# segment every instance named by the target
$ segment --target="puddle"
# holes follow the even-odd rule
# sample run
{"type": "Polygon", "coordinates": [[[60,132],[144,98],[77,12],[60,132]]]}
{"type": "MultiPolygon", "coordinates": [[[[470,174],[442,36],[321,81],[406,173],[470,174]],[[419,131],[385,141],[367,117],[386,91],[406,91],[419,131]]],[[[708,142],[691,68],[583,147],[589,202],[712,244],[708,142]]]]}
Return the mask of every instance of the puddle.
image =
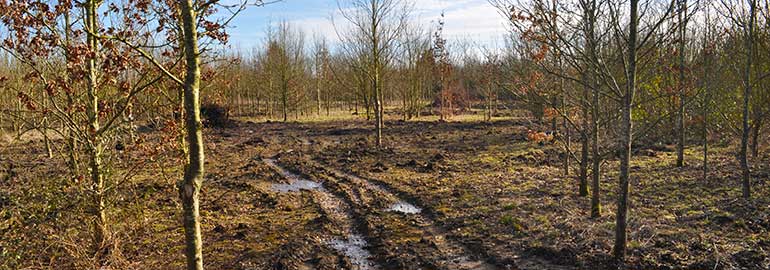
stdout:
{"type": "Polygon", "coordinates": [[[319,183],[311,181],[305,180],[298,180],[288,184],[273,184],[270,188],[274,191],[284,193],[301,191],[302,190],[318,190],[323,189],[323,186],[319,183]]]}
{"type": "Polygon", "coordinates": [[[366,249],[368,245],[366,241],[361,235],[357,234],[353,228],[353,218],[350,213],[350,206],[341,199],[325,189],[322,183],[308,180],[278,165],[277,160],[267,158],[262,160],[277,172],[283,177],[288,180],[289,184],[272,184],[272,190],[279,192],[294,192],[302,190],[312,190],[317,203],[321,208],[335,223],[345,235],[346,239],[342,239],[338,238],[331,240],[326,243],[329,247],[336,250],[351,260],[349,261],[360,270],[364,270],[379,269],[370,259],[371,255],[366,249]]]}
{"type": "Polygon", "coordinates": [[[280,167],[275,159],[262,159],[266,164],[277,171],[282,177],[286,178],[290,182],[287,184],[273,184],[270,188],[274,191],[284,193],[291,192],[295,192],[303,190],[313,190],[326,191],[321,183],[307,180],[299,176],[288,171],[282,167],[280,167]]]}
{"type": "Polygon", "coordinates": [[[355,234],[349,236],[347,240],[336,239],[331,241],[328,243],[330,247],[340,252],[350,259],[352,264],[358,266],[358,270],[367,270],[376,268],[370,260],[371,254],[366,249],[367,243],[362,236],[355,234]]]}
{"type": "Polygon", "coordinates": [[[364,186],[369,189],[374,190],[383,194],[387,194],[398,201],[388,207],[386,211],[403,213],[404,214],[417,214],[421,213],[422,209],[397,197],[387,190],[381,186],[359,177],[339,170],[327,167],[329,171],[339,177],[349,179],[359,184],[364,186]]]}
{"type": "Polygon", "coordinates": [[[392,204],[387,210],[387,211],[396,212],[407,214],[417,214],[421,212],[422,211],[420,208],[413,205],[409,203],[403,201],[399,201],[399,202],[392,204]]]}

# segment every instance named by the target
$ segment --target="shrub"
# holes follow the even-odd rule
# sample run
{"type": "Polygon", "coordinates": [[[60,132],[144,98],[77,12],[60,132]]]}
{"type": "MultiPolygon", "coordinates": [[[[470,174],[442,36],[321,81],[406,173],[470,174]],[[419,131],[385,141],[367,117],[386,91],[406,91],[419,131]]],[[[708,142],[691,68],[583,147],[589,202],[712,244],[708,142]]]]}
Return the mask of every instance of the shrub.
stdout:
{"type": "Polygon", "coordinates": [[[202,105],[201,109],[201,113],[202,119],[204,126],[209,127],[226,127],[232,122],[229,118],[229,109],[225,106],[215,103],[207,103],[202,105]]]}

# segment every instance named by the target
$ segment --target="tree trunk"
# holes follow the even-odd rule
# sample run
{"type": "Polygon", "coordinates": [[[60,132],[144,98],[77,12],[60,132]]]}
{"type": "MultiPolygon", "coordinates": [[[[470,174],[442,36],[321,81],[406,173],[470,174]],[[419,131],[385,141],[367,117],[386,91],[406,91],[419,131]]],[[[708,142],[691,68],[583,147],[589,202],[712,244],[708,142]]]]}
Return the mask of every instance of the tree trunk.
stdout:
{"type": "MultiPolygon", "coordinates": [[[[567,93],[564,87],[564,79],[560,77],[559,82],[560,93],[562,93],[561,102],[561,109],[564,114],[563,121],[562,125],[565,132],[565,136],[564,140],[565,144],[564,156],[565,156],[563,165],[564,173],[565,177],[569,177],[570,173],[571,146],[571,130],[568,122],[570,114],[567,102],[567,93]]],[[[559,59],[559,66],[560,72],[563,72],[563,68],[562,66],[561,59],[559,59]]]]}
{"type": "Polygon", "coordinates": [[[44,117],[42,122],[42,126],[41,133],[42,133],[46,151],[47,157],[48,158],[50,159],[54,157],[50,139],[48,135],[49,123],[47,117],[44,117]]]}
{"type": "Polygon", "coordinates": [[[709,152],[708,143],[708,129],[709,121],[708,116],[709,112],[708,107],[708,103],[710,100],[708,90],[707,91],[705,99],[706,99],[705,104],[703,115],[703,135],[702,139],[703,143],[703,180],[707,180],[709,171],[708,164],[708,150],[709,152]]]}
{"type": "Polygon", "coordinates": [[[288,97],[287,97],[286,93],[283,93],[281,97],[281,101],[282,115],[283,122],[287,122],[288,118],[288,114],[287,101],[288,97]]]}
{"type": "MultiPolygon", "coordinates": [[[[64,125],[68,130],[67,137],[68,165],[72,177],[78,177],[80,168],[79,167],[78,148],[75,127],[64,124],[64,125]]],[[[64,26],[65,46],[64,55],[66,63],[69,63],[71,59],[71,55],[69,50],[71,43],[71,18],[69,12],[64,12],[64,26]]],[[[69,107],[73,107],[74,101],[71,93],[67,93],[67,104],[69,107]]],[[[67,73],[68,81],[72,74],[68,71],[67,73]]],[[[67,117],[73,119],[72,113],[68,113],[67,117]]]]}
{"type": "Polygon", "coordinates": [[[756,0],[750,0],[750,14],[749,23],[747,27],[745,44],[746,48],[746,58],[744,74],[743,111],[742,109],[742,133],[739,157],[739,161],[742,173],[742,192],[745,199],[750,199],[750,170],[748,162],[748,143],[750,131],[749,121],[750,105],[750,98],[752,90],[751,74],[753,51],[753,39],[754,25],[756,14],[756,0]]]}
{"type": "MultiPolygon", "coordinates": [[[[583,93],[582,111],[583,115],[583,123],[580,131],[581,153],[581,157],[579,173],[579,194],[582,198],[588,196],[588,173],[589,151],[589,139],[588,128],[585,122],[587,122],[589,118],[589,110],[588,106],[589,92],[589,87],[584,84],[583,93]]],[[[585,79],[589,76],[583,75],[584,83],[588,83],[585,79]]]]}
{"type": "Polygon", "coordinates": [[[192,0],[178,1],[180,5],[185,49],[186,73],[184,84],[184,94],[186,117],[186,134],[189,147],[189,153],[183,179],[178,185],[180,197],[183,205],[183,220],[185,232],[187,266],[188,270],[203,270],[202,240],[200,226],[199,195],[204,175],[204,149],[202,133],[202,124],[200,118],[200,102],[199,98],[200,86],[200,64],[197,31],[197,17],[192,0]]]}
{"type": "MultiPolygon", "coordinates": [[[[104,193],[104,180],[102,167],[101,154],[103,148],[99,134],[100,129],[99,116],[99,102],[97,94],[98,77],[97,73],[97,58],[99,54],[95,53],[88,58],[87,67],[87,97],[88,103],[87,108],[88,128],[89,140],[87,144],[87,152],[89,156],[89,166],[93,192],[91,211],[95,218],[93,222],[94,229],[93,236],[93,244],[97,261],[101,265],[103,261],[103,250],[107,233],[107,224],[105,212],[104,193]]],[[[87,38],[87,45],[90,51],[94,52],[98,52],[98,42],[94,33],[98,31],[97,12],[100,1],[92,0],[86,1],[85,12],[85,23],[88,29],[87,38]]]]}
{"type": "Polygon", "coordinates": [[[376,121],[375,126],[376,143],[377,147],[382,147],[382,132],[383,122],[381,94],[381,90],[379,86],[380,81],[379,74],[379,69],[375,66],[375,73],[373,82],[374,90],[374,99],[375,121],[376,121]]]}
{"type": "Polygon", "coordinates": [[[601,157],[599,151],[599,130],[600,88],[598,84],[598,73],[597,69],[598,61],[596,38],[595,34],[596,6],[596,1],[591,1],[588,5],[588,25],[587,23],[588,48],[591,59],[589,71],[590,73],[589,78],[592,92],[591,115],[592,155],[592,180],[591,215],[592,218],[597,218],[601,216],[602,212],[600,197],[601,157]]]}
{"type": "Polygon", "coordinates": [[[679,78],[678,82],[679,86],[679,101],[678,108],[677,135],[678,142],[677,145],[677,156],[676,167],[684,167],[684,156],[685,130],[684,122],[685,116],[685,70],[685,57],[684,52],[685,48],[686,28],[687,23],[685,14],[687,5],[687,0],[679,0],[680,4],[678,15],[679,25],[679,78]]]}
{"type": "Polygon", "coordinates": [[[318,76],[316,84],[316,90],[317,110],[317,116],[321,116],[322,110],[322,103],[321,84],[322,76],[316,75],[318,76]]]}
{"type": "Polygon", "coordinates": [[[380,29],[378,29],[381,14],[379,14],[380,7],[378,1],[372,0],[371,2],[371,30],[372,62],[371,71],[374,100],[373,99],[375,114],[376,143],[377,147],[382,147],[383,110],[383,100],[382,99],[383,95],[381,87],[382,87],[381,68],[382,67],[381,58],[379,34],[380,29]]]}
{"type": "Polygon", "coordinates": [[[626,92],[623,96],[623,100],[621,118],[621,137],[619,138],[620,166],[619,185],[617,205],[616,223],[615,242],[613,250],[613,254],[616,261],[622,264],[624,260],[626,249],[629,191],[629,165],[631,157],[632,127],[632,104],[636,88],[636,76],[638,16],[638,0],[630,0],[630,20],[628,44],[628,59],[627,82],[626,92]]]}
{"type": "MultiPolygon", "coordinates": [[[[601,170],[600,166],[601,162],[601,157],[599,151],[599,127],[598,123],[599,111],[598,113],[599,105],[599,91],[598,86],[594,84],[592,108],[592,130],[591,128],[592,136],[592,184],[591,188],[592,192],[591,203],[591,218],[597,218],[601,216],[600,189],[600,182],[601,170]]],[[[595,76],[591,77],[595,79],[595,76]]]]}
{"type": "Polygon", "coordinates": [[[759,109],[755,109],[753,124],[751,128],[751,154],[755,159],[758,155],[760,140],[760,138],[762,123],[761,113],[759,113],[759,109]]]}

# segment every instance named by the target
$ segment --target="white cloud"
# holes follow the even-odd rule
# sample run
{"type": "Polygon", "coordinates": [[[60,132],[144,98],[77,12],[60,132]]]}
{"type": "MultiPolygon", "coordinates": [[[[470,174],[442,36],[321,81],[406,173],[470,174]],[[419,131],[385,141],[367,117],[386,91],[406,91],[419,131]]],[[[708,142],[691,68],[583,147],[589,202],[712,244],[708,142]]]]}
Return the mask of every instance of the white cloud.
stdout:
{"type": "MultiPolygon", "coordinates": [[[[445,26],[444,33],[446,37],[451,38],[468,37],[486,39],[497,38],[506,32],[505,21],[495,8],[487,2],[483,0],[468,1],[463,5],[459,5],[445,11],[445,26]]],[[[440,11],[438,13],[428,18],[435,23],[440,17],[440,11]]]]}
{"type": "MultiPolygon", "coordinates": [[[[485,0],[415,0],[412,16],[415,20],[425,27],[435,28],[442,12],[445,14],[445,20],[444,36],[451,41],[459,39],[468,40],[487,46],[499,41],[506,32],[506,26],[504,18],[500,15],[496,9],[485,0]]],[[[323,10],[317,10],[313,13],[295,14],[290,10],[284,9],[273,10],[267,14],[272,24],[276,24],[283,19],[287,20],[293,25],[304,31],[310,39],[315,35],[322,35],[333,44],[339,42],[337,30],[344,32],[348,24],[340,14],[336,4],[331,4],[323,10]]],[[[235,37],[245,42],[248,38],[248,43],[261,42],[264,30],[258,30],[253,27],[263,28],[266,26],[256,25],[245,25],[241,30],[250,28],[255,30],[246,32],[238,31],[250,37],[235,37]]]]}

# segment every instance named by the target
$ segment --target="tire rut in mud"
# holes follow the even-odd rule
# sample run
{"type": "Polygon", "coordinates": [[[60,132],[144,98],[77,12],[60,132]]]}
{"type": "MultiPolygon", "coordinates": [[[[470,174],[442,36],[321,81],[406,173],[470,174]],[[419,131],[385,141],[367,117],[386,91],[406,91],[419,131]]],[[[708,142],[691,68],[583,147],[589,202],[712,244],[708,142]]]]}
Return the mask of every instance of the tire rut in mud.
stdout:
{"type": "MultiPolygon", "coordinates": [[[[359,233],[355,225],[357,223],[352,216],[352,210],[349,203],[327,190],[322,183],[310,181],[290,171],[279,165],[276,159],[263,159],[264,163],[270,167],[289,182],[288,184],[274,184],[272,188],[275,192],[281,193],[307,191],[311,192],[314,203],[319,207],[325,222],[321,238],[318,240],[322,245],[335,251],[341,260],[338,265],[347,269],[357,269],[362,270],[377,269],[381,268],[371,260],[371,255],[367,249],[368,244],[365,238],[359,233]]],[[[303,264],[291,268],[298,269],[314,269],[312,264],[303,264]]],[[[308,260],[307,256],[303,258],[295,258],[295,262],[308,260]]]]}
{"type": "Polygon", "coordinates": [[[420,213],[420,209],[405,201],[386,189],[365,179],[334,169],[306,158],[302,158],[292,155],[286,157],[288,167],[295,171],[319,182],[323,182],[325,187],[347,202],[360,227],[372,244],[371,249],[376,260],[387,269],[500,269],[460,243],[448,237],[446,231],[424,214],[420,213]]]}
{"type": "MultiPolygon", "coordinates": [[[[394,189],[390,186],[382,181],[358,176],[353,173],[348,173],[328,165],[321,160],[312,161],[316,170],[326,171],[330,174],[337,178],[348,179],[352,182],[367,186],[370,189],[394,198],[407,198],[405,199],[396,199],[400,202],[407,202],[410,206],[419,209],[423,207],[425,211],[421,211],[419,216],[428,224],[425,230],[434,235],[438,235],[449,241],[448,246],[454,246],[460,257],[463,254],[472,254],[474,258],[486,258],[484,261],[480,260],[467,260],[463,261],[466,267],[452,268],[440,268],[443,269],[506,269],[529,270],[573,270],[576,268],[570,266],[554,264],[546,259],[526,254],[519,254],[512,257],[503,257],[497,256],[499,249],[506,246],[505,243],[484,244],[483,240],[474,238],[470,239],[458,239],[456,235],[452,235],[444,226],[438,225],[435,221],[435,213],[430,209],[420,204],[418,199],[413,196],[394,189]]],[[[391,207],[398,204],[391,204],[391,207]]]]}

